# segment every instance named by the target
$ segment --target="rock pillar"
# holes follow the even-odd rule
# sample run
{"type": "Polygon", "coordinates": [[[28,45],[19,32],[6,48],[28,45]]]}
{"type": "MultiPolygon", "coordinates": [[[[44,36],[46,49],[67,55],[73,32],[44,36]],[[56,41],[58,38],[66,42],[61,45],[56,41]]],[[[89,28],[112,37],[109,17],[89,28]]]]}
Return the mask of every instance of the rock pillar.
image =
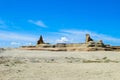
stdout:
{"type": "Polygon", "coordinates": [[[38,39],[37,44],[44,44],[44,42],[41,34],[39,41],[38,39]]]}
{"type": "Polygon", "coordinates": [[[86,33],[86,43],[90,42],[88,41],[93,41],[93,40],[88,33],[87,35],[86,33]]]}

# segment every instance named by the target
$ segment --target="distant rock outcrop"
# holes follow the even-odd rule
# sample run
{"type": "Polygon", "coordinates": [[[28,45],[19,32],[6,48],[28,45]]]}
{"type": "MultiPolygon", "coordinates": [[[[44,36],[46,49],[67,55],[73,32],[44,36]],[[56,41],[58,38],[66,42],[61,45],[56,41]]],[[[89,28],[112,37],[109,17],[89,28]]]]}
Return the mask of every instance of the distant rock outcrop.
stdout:
{"type": "Polygon", "coordinates": [[[37,45],[42,44],[44,44],[44,42],[41,34],[39,41],[38,39],[37,44],[37,45]]]}
{"type": "Polygon", "coordinates": [[[102,40],[101,40],[97,42],[96,47],[106,47],[103,42],[102,40]]]}
{"type": "Polygon", "coordinates": [[[90,41],[94,41],[93,40],[88,33],[87,35],[86,33],[86,43],[90,41]]]}
{"type": "Polygon", "coordinates": [[[48,50],[55,51],[112,51],[113,49],[116,50],[114,49],[119,50],[120,50],[120,48],[116,47],[118,48],[114,47],[109,46],[111,45],[105,44],[104,44],[102,40],[96,41],[95,41],[91,38],[89,34],[86,34],[86,38],[84,43],[58,43],[53,45],[48,43],[46,43],[43,41],[43,37],[41,35],[40,38],[37,42],[37,45],[36,46],[32,46],[26,47],[31,49],[34,50],[47,50],[50,51],[48,50]]]}
{"type": "Polygon", "coordinates": [[[46,44],[43,40],[43,38],[41,34],[39,41],[38,39],[36,47],[47,48],[51,48],[53,46],[51,44],[47,43],[46,44]]]}

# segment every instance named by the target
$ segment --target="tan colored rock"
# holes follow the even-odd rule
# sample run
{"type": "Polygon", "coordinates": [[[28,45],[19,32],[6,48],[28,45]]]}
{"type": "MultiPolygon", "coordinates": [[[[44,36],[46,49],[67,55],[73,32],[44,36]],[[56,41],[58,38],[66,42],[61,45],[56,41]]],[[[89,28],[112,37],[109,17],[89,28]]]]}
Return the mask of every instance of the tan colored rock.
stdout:
{"type": "Polygon", "coordinates": [[[87,35],[86,33],[86,43],[90,41],[94,41],[93,40],[88,33],[87,35]]]}
{"type": "Polygon", "coordinates": [[[97,42],[92,41],[88,41],[90,42],[87,42],[87,47],[95,47],[96,43],[97,42]]]}
{"type": "Polygon", "coordinates": [[[96,43],[96,47],[105,47],[105,46],[102,40],[101,40],[96,43]]]}

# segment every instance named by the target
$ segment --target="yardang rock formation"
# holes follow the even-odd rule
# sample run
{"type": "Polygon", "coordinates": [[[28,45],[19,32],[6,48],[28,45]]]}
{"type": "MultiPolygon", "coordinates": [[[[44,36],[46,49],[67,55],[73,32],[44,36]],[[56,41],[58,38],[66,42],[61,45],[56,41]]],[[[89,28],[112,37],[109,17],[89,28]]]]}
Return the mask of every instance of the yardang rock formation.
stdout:
{"type": "Polygon", "coordinates": [[[39,41],[38,39],[37,44],[37,45],[42,44],[44,44],[43,38],[41,34],[39,41]]]}
{"type": "Polygon", "coordinates": [[[90,42],[88,41],[93,41],[93,40],[88,33],[87,35],[86,33],[86,43],[90,42]]]}
{"type": "Polygon", "coordinates": [[[120,50],[120,47],[115,47],[108,45],[104,44],[102,40],[96,41],[95,41],[91,38],[89,34],[86,34],[86,38],[84,43],[58,43],[53,45],[48,43],[45,43],[43,39],[42,34],[40,37],[38,41],[37,40],[37,45],[35,46],[26,46],[22,47],[25,48],[29,49],[30,48],[32,50],[43,50],[58,51],[99,51],[100,50],[105,51],[120,50]]]}

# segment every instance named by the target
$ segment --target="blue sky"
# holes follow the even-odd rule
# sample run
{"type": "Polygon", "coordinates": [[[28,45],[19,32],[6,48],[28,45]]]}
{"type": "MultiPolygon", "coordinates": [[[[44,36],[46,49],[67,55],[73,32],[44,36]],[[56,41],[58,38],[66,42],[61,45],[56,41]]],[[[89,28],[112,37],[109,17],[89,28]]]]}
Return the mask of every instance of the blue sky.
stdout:
{"type": "Polygon", "coordinates": [[[101,39],[107,44],[116,45],[120,45],[120,30],[119,32],[120,26],[120,1],[118,0],[0,0],[0,47],[7,47],[25,45],[35,45],[37,40],[38,40],[40,35],[43,35],[45,42],[53,43],[62,42],[68,42],[73,43],[73,42],[77,43],[84,42],[85,38],[85,34],[87,33],[91,34],[92,38],[96,41],[101,40],[101,39]]]}

